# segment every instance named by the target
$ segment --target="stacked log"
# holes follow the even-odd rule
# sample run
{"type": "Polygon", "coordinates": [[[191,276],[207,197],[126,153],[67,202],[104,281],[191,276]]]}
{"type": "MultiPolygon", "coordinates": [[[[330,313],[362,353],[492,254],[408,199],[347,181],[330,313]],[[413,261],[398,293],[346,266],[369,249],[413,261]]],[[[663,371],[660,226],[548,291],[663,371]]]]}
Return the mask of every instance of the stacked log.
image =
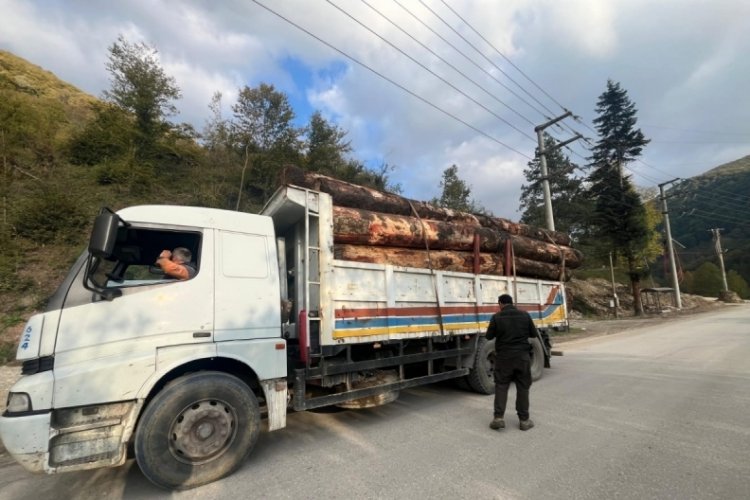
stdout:
{"type": "MultiPolygon", "coordinates": [[[[334,244],[334,255],[336,259],[372,263],[397,263],[401,266],[460,272],[473,272],[475,259],[475,255],[471,252],[448,250],[423,250],[407,248],[366,246],[342,244],[334,244]]],[[[560,280],[561,269],[559,265],[519,257],[515,257],[515,271],[517,276],[524,276],[550,280],[560,280]]],[[[499,254],[479,253],[478,258],[478,272],[482,274],[504,275],[504,257],[499,254]]],[[[563,272],[563,280],[567,281],[570,277],[570,270],[566,268],[563,272]]]]}
{"type": "Polygon", "coordinates": [[[570,247],[570,238],[566,234],[542,229],[501,218],[455,211],[350,183],[294,167],[286,167],[281,182],[327,193],[332,197],[334,208],[334,250],[336,258],[361,262],[398,264],[403,266],[500,275],[506,274],[552,280],[567,280],[570,276],[570,270],[581,265],[583,258],[579,251],[570,247]]]}

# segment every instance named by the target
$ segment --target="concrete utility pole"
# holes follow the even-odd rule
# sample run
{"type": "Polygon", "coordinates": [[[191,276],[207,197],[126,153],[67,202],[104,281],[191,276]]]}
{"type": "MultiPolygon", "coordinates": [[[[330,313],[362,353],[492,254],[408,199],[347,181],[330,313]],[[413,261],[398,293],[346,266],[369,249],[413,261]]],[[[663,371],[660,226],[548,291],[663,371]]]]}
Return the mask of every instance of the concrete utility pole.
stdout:
{"type": "MultiPolygon", "coordinates": [[[[553,214],[552,210],[551,197],[544,145],[543,130],[556,123],[572,115],[572,111],[567,111],[566,113],[551,120],[541,125],[534,127],[537,134],[542,178],[542,183],[545,206],[545,218],[547,229],[554,231],[555,229],[553,214]]],[[[553,150],[558,149],[582,137],[582,134],[577,134],[573,138],[555,145],[553,150]]]]}
{"type": "Polygon", "coordinates": [[[668,251],[669,255],[670,267],[672,278],[672,284],[674,292],[675,302],[677,309],[681,309],[682,307],[680,290],[676,267],[676,261],[672,238],[669,218],[669,214],[667,206],[667,198],[664,192],[664,186],[675,182],[680,179],[674,179],[672,180],[658,185],[660,192],[660,198],[662,202],[662,212],[664,216],[668,251]]]}
{"type": "Polygon", "coordinates": [[[609,253],[609,259],[611,275],[612,291],[613,297],[612,302],[612,306],[614,310],[614,314],[615,318],[618,318],[619,300],[616,290],[615,277],[614,273],[613,256],[611,250],[609,253]]]}
{"type": "Polygon", "coordinates": [[[723,252],[721,247],[720,236],[720,231],[724,228],[717,228],[713,229],[710,229],[714,237],[715,243],[715,249],[719,259],[721,273],[722,275],[723,288],[724,292],[728,292],[728,285],[726,277],[725,268],[723,258],[723,252]]]}

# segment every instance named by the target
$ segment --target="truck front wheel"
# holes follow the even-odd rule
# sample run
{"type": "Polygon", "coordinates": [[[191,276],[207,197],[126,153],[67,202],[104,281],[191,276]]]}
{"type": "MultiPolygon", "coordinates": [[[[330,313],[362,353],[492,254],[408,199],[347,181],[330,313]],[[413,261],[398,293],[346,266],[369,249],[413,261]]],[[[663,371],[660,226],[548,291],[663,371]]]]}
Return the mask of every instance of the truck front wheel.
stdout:
{"type": "Polygon", "coordinates": [[[151,400],[141,417],[135,435],[135,457],[144,475],[155,484],[166,489],[188,489],[214,481],[232,473],[242,464],[258,440],[260,424],[260,413],[257,400],[248,386],[236,377],[221,372],[198,372],[181,377],[171,382],[151,400]]]}

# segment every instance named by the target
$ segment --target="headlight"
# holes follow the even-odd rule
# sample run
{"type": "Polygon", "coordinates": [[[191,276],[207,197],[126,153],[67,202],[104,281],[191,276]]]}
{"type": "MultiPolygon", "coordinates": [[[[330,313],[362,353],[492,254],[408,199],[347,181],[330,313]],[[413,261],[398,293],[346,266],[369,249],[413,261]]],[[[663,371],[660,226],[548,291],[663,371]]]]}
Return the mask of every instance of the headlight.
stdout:
{"type": "Polygon", "coordinates": [[[30,396],[26,393],[15,393],[11,392],[8,396],[7,405],[7,413],[14,413],[27,412],[32,410],[31,401],[30,396]]]}

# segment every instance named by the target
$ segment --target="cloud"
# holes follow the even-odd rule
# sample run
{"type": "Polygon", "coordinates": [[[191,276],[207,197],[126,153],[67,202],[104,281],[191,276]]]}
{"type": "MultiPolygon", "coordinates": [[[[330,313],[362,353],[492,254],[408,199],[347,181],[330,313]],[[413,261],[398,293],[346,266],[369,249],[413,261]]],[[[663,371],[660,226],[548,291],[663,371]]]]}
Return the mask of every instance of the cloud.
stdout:
{"type": "MultiPolygon", "coordinates": [[[[477,200],[500,215],[511,216],[517,208],[524,167],[535,149],[534,127],[567,108],[582,116],[588,126],[566,120],[569,127],[549,129],[561,141],[579,131],[595,139],[591,126],[596,101],[610,78],[621,83],[638,108],[639,124],[653,141],[644,151],[643,160],[654,168],[638,164],[636,182],[650,184],[676,176],[692,175],[748,153],[745,96],[750,80],[750,34],[746,27],[750,6],[747,2],[687,0],[676,1],[614,0],[608,2],[533,0],[454,0],[447,3],[472,26],[465,25],[443,2],[398,0],[408,11],[394,2],[366,1],[476,82],[469,82],[363,2],[259,1],[374,70],[365,68],[249,0],[230,0],[209,4],[198,1],[153,0],[109,1],[106,9],[75,2],[0,0],[0,45],[96,96],[109,85],[105,68],[108,47],[122,33],[132,41],[143,41],[157,48],[165,68],[183,90],[177,120],[192,122],[199,130],[208,116],[207,104],[215,91],[222,91],[227,114],[239,87],[270,83],[287,94],[304,113],[317,109],[347,132],[356,156],[370,166],[395,165],[394,181],[402,183],[405,195],[426,200],[438,194],[442,170],[455,163],[477,200]],[[332,6],[337,5],[441,77],[436,77],[332,6]],[[421,97],[423,101],[374,74],[373,70],[421,97]],[[447,43],[473,58],[472,64],[447,43]]],[[[589,154],[580,142],[573,144],[573,160],[582,165],[589,154]]]]}

